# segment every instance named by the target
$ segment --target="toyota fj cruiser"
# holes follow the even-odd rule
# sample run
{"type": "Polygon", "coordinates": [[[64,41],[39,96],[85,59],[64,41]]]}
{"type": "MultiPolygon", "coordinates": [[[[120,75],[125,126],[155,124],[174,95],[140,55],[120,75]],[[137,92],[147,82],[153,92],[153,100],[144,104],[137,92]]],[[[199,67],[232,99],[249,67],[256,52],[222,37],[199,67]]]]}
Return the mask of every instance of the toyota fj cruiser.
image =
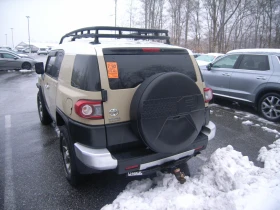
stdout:
{"type": "Polygon", "coordinates": [[[186,165],[186,161],[206,148],[207,144],[215,135],[216,127],[209,119],[208,101],[212,99],[212,90],[205,87],[200,71],[193,56],[189,54],[187,49],[170,45],[168,34],[168,30],[159,30],[115,27],[88,27],[71,32],[63,36],[58,47],[52,49],[48,56],[45,69],[43,63],[36,63],[36,73],[40,74],[37,85],[39,89],[37,97],[38,111],[41,123],[46,125],[54,121],[60,129],[60,144],[66,176],[71,185],[76,185],[82,174],[96,173],[106,170],[113,170],[120,175],[125,173],[129,176],[142,175],[169,168],[175,174],[179,181],[183,182],[183,175],[177,167],[186,165]],[[106,38],[106,43],[100,40],[106,38]],[[71,40],[65,43],[65,39],[71,40]]]}

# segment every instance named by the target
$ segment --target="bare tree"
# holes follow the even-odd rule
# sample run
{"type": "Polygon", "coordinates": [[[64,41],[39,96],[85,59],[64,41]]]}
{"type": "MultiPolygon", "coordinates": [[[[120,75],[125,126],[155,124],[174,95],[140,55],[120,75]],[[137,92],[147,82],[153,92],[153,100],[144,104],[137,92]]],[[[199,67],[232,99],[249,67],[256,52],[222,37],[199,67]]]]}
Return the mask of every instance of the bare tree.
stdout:
{"type": "MultiPolygon", "coordinates": [[[[143,13],[140,21],[144,19],[143,23],[146,28],[162,28],[169,29],[172,43],[190,48],[198,52],[226,52],[232,49],[238,48],[267,47],[280,47],[280,0],[190,0],[134,0],[142,3],[142,9],[143,13]]],[[[131,17],[130,23],[133,22],[131,17]]]]}

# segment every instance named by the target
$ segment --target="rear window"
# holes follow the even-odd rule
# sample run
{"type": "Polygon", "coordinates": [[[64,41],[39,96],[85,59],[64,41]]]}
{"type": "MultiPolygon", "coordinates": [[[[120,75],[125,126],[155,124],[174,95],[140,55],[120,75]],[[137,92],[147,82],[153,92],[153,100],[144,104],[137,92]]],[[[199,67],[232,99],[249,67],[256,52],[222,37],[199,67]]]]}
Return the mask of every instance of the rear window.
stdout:
{"type": "Polygon", "coordinates": [[[196,75],[194,67],[191,59],[188,53],[183,53],[175,54],[157,53],[144,53],[140,54],[129,54],[123,55],[119,54],[109,55],[104,55],[105,61],[108,68],[108,64],[115,64],[117,65],[116,69],[117,73],[110,78],[110,75],[109,78],[110,89],[121,89],[134,88],[140,84],[146,79],[155,74],[165,72],[177,72],[182,73],[190,77],[194,81],[196,82],[196,75]]]}
{"type": "Polygon", "coordinates": [[[261,71],[268,70],[270,69],[268,60],[268,56],[266,55],[244,55],[238,68],[238,69],[255,70],[259,70],[261,71]]]}
{"type": "Polygon", "coordinates": [[[72,74],[71,84],[72,86],[82,90],[91,91],[99,91],[101,90],[100,77],[97,59],[97,57],[92,55],[76,55],[72,74]]]}

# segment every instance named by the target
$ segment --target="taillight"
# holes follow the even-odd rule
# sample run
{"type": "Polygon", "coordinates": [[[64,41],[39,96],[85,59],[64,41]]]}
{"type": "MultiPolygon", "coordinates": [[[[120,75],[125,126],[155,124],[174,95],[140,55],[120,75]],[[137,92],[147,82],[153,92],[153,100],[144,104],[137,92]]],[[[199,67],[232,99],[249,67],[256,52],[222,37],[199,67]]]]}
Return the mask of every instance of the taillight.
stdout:
{"type": "Polygon", "coordinates": [[[142,48],[142,51],[145,52],[160,52],[160,48],[142,48]]]}
{"type": "Polygon", "coordinates": [[[103,119],[103,117],[102,102],[100,101],[82,100],[80,100],[76,102],[75,106],[75,110],[76,114],[83,118],[92,119],[103,119]]]}
{"type": "Polygon", "coordinates": [[[212,100],[213,96],[213,92],[211,88],[204,88],[205,103],[207,103],[212,100]]]}

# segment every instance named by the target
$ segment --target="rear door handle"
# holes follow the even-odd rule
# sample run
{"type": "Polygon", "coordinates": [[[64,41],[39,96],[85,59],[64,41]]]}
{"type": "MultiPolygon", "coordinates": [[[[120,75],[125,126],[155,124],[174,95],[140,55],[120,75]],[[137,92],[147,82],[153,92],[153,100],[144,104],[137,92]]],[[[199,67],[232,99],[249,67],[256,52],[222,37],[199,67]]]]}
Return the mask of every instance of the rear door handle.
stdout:
{"type": "Polygon", "coordinates": [[[257,76],[256,79],[262,80],[266,80],[266,77],[262,76],[257,76]]]}
{"type": "Polygon", "coordinates": [[[222,75],[226,76],[230,76],[230,74],[228,73],[222,73],[222,75]]]}

